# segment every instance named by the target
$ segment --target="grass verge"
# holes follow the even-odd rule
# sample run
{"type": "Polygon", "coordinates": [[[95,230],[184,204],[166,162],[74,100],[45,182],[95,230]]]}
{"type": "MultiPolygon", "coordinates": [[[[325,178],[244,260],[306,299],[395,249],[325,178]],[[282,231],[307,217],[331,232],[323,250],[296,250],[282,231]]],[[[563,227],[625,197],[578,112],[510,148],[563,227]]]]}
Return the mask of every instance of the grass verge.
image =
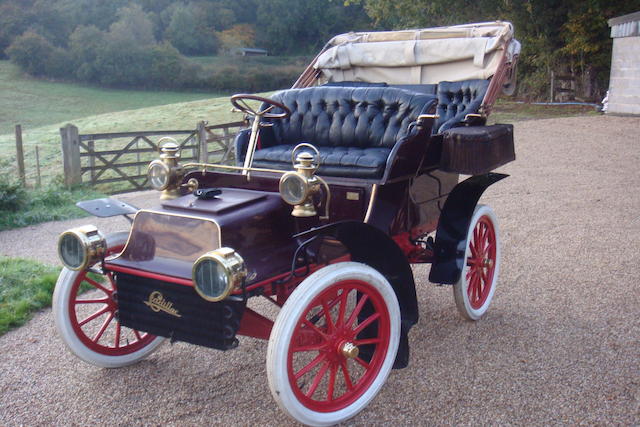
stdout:
{"type": "Polygon", "coordinates": [[[66,189],[54,186],[40,189],[24,191],[20,196],[12,209],[0,209],[0,231],[15,228],[51,221],[62,220],[87,216],[89,215],[74,205],[76,201],[105,197],[103,194],[89,188],[81,187],[70,189],[66,189]]]}
{"type": "Polygon", "coordinates": [[[10,330],[27,322],[35,312],[51,305],[52,295],[60,268],[46,265],[33,261],[24,259],[0,257],[0,335],[4,334],[10,330]]]}
{"type": "Polygon", "coordinates": [[[545,119],[589,115],[601,115],[602,113],[597,112],[595,107],[587,105],[539,105],[528,103],[510,101],[503,99],[498,99],[494,106],[494,109],[489,118],[489,123],[512,123],[521,121],[545,119]]]}

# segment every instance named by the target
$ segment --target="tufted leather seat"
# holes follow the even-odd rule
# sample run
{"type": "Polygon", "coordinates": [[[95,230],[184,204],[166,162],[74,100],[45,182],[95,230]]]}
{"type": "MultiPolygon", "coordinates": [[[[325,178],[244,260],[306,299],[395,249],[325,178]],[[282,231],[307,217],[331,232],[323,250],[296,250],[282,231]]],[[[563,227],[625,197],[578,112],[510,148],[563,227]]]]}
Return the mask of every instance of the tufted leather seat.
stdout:
{"type": "Polygon", "coordinates": [[[462,122],[467,114],[478,112],[489,85],[489,80],[478,79],[455,82],[451,82],[443,81],[438,84],[437,92],[438,102],[437,113],[440,117],[434,127],[434,133],[440,133],[457,125],[462,122]]]}
{"type": "MultiPolygon", "coordinates": [[[[390,87],[347,87],[325,86],[281,91],[273,95],[273,99],[286,105],[293,112],[289,118],[271,120],[273,126],[261,130],[260,144],[255,153],[253,165],[257,167],[284,169],[291,169],[291,151],[298,143],[307,142],[317,147],[321,155],[322,163],[318,173],[322,175],[364,178],[381,178],[384,173],[387,161],[394,145],[403,142],[418,132],[410,126],[420,114],[425,114],[436,102],[435,96],[417,93],[390,87]]],[[[236,140],[236,157],[240,163],[245,156],[247,133],[236,140]]]]}

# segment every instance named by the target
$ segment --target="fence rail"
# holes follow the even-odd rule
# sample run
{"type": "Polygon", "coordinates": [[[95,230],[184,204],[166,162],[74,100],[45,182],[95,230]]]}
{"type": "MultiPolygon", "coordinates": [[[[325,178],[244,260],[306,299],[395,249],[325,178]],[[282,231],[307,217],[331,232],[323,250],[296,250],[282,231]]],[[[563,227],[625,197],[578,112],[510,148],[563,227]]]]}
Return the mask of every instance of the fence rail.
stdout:
{"type": "Polygon", "coordinates": [[[65,184],[69,186],[80,184],[84,182],[93,185],[109,184],[108,193],[145,189],[149,187],[146,172],[146,165],[159,154],[159,141],[164,137],[172,137],[177,141],[182,153],[181,160],[188,161],[209,162],[213,161],[226,162],[231,159],[233,151],[233,140],[239,129],[245,126],[245,122],[237,122],[208,126],[206,122],[200,121],[194,130],[143,131],[93,134],[80,134],[76,126],[69,124],[60,130],[62,145],[65,184]]]}

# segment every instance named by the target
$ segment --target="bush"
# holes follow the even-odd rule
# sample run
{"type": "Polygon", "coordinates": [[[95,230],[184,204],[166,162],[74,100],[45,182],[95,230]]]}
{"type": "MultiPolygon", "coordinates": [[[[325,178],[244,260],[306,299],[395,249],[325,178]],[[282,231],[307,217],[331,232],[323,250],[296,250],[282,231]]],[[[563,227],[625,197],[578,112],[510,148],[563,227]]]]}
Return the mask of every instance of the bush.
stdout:
{"type": "Polygon", "coordinates": [[[10,59],[28,73],[35,76],[48,75],[48,65],[52,57],[54,46],[42,36],[34,32],[28,31],[16,38],[12,44],[7,48],[6,52],[10,59]]]}
{"type": "Polygon", "coordinates": [[[182,72],[183,70],[183,59],[178,50],[168,43],[152,47],[150,54],[151,56],[151,65],[149,71],[150,82],[154,87],[167,88],[181,86],[185,77],[182,72]]]}
{"type": "Polygon", "coordinates": [[[20,183],[10,180],[7,176],[2,176],[0,179],[0,211],[4,211],[13,212],[17,211],[23,207],[26,201],[26,193],[23,187],[20,183]]]}
{"type": "Polygon", "coordinates": [[[267,72],[263,67],[256,66],[252,67],[247,66],[241,67],[236,67],[229,66],[222,68],[211,69],[207,82],[210,89],[224,91],[261,92],[291,87],[301,72],[297,67],[269,67],[267,72]]]}

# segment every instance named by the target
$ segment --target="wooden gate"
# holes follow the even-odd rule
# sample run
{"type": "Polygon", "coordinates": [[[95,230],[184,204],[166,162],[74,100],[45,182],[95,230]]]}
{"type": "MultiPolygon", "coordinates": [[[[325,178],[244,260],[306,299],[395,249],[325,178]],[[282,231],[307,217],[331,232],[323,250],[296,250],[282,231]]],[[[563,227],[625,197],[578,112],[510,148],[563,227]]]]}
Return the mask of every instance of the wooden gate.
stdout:
{"type": "Polygon", "coordinates": [[[110,193],[148,189],[147,166],[151,160],[158,158],[160,148],[158,144],[165,137],[171,137],[177,142],[181,150],[181,161],[186,162],[227,162],[231,160],[233,151],[233,140],[239,129],[245,126],[244,121],[210,126],[205,122],[199,122],[195,130],[144,131],[95,134],[80,134],[78,128],[70,124],[61,129],[65,184],[69,186],[84,183],[101,186],[103,191],[110,193]]]}

